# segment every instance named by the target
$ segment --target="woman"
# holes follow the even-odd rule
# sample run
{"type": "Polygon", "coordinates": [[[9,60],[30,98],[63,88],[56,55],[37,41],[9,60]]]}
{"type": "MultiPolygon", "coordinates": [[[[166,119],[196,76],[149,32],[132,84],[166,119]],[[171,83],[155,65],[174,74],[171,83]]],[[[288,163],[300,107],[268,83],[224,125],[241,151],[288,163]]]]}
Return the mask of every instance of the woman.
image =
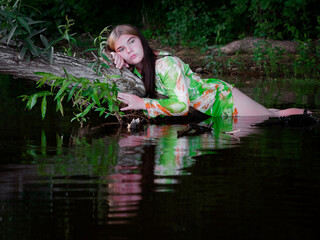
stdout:
{"type": "Polygon", "coordinates": [[[268,109],[253,100],[226,82],[216,79],[202,79],[196,74],[192,72],[188,65],[178,58],[167,53],[153,51],[144,37],[138,29],[130,25],[119,25],[113,29],[108,38],[108,49],[111,53],[116,67],[120,69],[124,66],[129,67],[133,67],[133,72],[137,75],[142,78],[146,91],[146,98],[141,98],[135,95],[124,93],[118,93],[118,99],[128,105],[120,110],[122,111],[131,110],[144,110],[145,114],[150,117],[155,117],[159,115],[172,116],[180,116],[187,115],[190,106],[210,116],[216,117],[219,116],[283,116],[295,114],[302,114],[304,110],[293,108],[284,110],[268,109]],[[165,95],[169,99],[154,99],[156,92],[165,95]]]}

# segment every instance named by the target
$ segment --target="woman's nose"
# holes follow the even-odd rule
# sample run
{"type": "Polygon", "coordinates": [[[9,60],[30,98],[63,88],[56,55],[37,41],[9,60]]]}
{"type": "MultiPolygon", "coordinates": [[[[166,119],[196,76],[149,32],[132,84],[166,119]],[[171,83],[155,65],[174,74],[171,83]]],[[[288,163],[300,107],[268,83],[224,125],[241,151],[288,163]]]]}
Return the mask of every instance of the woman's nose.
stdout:
{"type": "Polygon", "coordinates": [[[127,49],[127,53],[128,53],[132,52],[132,48],[128,46],[127,49]]]}

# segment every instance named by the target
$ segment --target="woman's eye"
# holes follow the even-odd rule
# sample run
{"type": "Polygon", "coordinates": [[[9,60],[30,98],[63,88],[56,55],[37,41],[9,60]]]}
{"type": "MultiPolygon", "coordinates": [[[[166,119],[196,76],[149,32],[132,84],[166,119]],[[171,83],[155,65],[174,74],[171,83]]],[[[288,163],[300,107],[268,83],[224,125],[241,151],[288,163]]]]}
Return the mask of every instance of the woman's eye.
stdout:
{"type": "Polygon", "coordinates": [[[124,48],[120,48],[116,51],[121,52],[125,49],[124,48]]]}
{"type": "Polygon", "coordinates": [[[129,43],[132,44],[135,42],[135,39],[132,39],[132,41],[131,39],[129,43]]]}

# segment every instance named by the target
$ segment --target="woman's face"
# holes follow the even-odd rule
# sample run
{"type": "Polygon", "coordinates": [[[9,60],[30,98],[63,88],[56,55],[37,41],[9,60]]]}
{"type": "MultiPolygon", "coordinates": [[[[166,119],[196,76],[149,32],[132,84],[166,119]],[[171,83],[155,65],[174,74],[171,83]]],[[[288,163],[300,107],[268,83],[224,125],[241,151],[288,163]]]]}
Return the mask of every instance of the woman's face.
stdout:
{"type": "Polygon", "coordinates": [[[124,34],[119,37],[120,38],[116,40],[115,45],[115,50],[124,60],[126,62],[131,65],[139,65],[143,59],[144,58],[144,54],[143,47],[141,41],[137,36],[128,34],[124,34]]]}

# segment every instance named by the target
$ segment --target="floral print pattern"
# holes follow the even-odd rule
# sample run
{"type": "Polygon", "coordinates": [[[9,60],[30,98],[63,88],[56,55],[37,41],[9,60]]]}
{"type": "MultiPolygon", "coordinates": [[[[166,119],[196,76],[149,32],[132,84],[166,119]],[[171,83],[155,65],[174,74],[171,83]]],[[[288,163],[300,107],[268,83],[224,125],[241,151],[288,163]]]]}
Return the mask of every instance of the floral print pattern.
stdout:
{"type": "Polygon", "coordinates": [[[185,64],[182,60],[165,52],[161,52],[158,56],[163,56],[156,61],[156,91],[159,93],[168,97],[168,99],[156,99],[144,98],[147,110],[145,110],[145,114],[150,117],[155,117],[160,115],[167,116],[182,116],[187,115],[189,107],[190,106],[210,116],[216,117],[221,116],[233,116],[237,115],[237,110],[233,104],[232,91],[231,93],[232,86],[224,81],[212,78],[206,79],[202,79],[190,69],[189,65],[185,64]]]}

